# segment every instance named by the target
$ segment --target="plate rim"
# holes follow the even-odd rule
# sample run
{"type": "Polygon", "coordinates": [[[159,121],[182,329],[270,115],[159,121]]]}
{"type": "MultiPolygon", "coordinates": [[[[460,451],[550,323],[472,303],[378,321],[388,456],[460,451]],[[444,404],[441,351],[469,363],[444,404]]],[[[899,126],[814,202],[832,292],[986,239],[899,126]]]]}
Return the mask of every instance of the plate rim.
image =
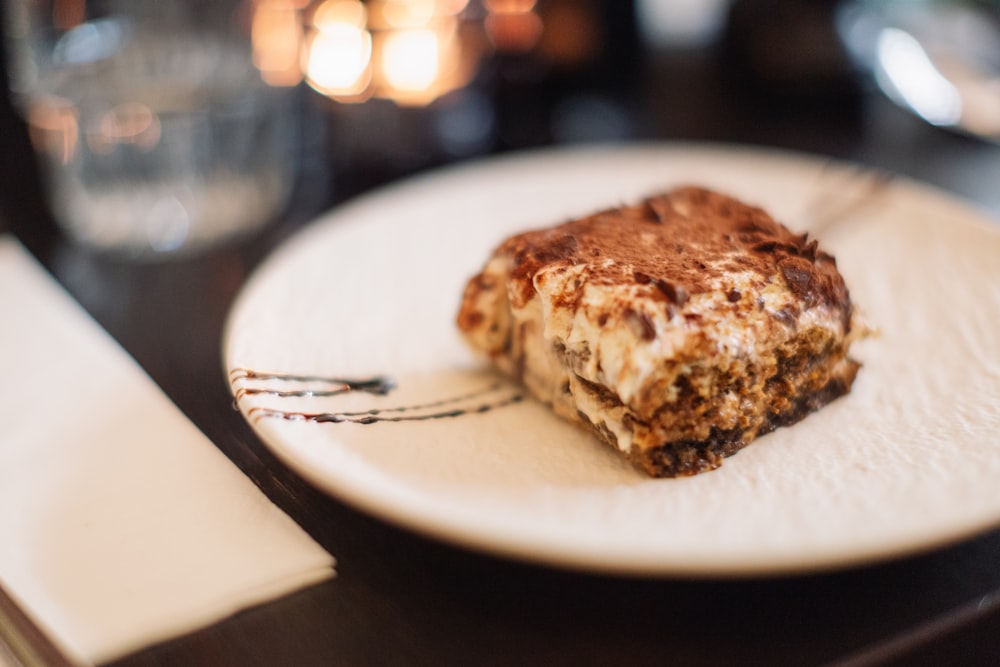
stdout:
{"type": "MultiPolygon", "coordinates": [[[[781,559],[770,553],[767,560],[735,561],[730,559],[704,560],[704,553],[680,558],[648,555],[604,554],[555,548],[506,534],[499,536],[488,531],[470,531],[459,522],[426,516],[407,507],[377,502],[351,482],[332,481],[299,459],[272,429],[258,428],[247,420],[253,432],[288,469],[325,494],[361,512],[409,532],[483,554],[562,569],[616,576],[737,578],[794,575],[838,570],[922,554],[969,539],[1000,526],[1000,515],[952,526],[950,531],[940,531],[933,536],[917,535],[885,544],[849,549],[813,548],[809,558],[802,558],[800,549],[781,559]]],[[[222,366],[227,376],[231,368],[230,352],[234,320],[245,300],[283,259],[342,219],[353,224],[352,215],[391,196],[401,196],[457,174],[492,170],[530,162],[559,161],[571,156],[615,156],[694,153],[723,159],[737,155],[743,158],[771,160],[781,163],[799,162],[813,166],[827,164],[836,169],[872,169],[859,162],[794,150],[742,144],[678,141],[635,142],[560,146],[529,149],[469,160],[432,169],[380,186],[345,201],[323,212],[273,248],[251,272],[230,305],[222,335],[222,366]]],[[[961,210],[961,224],[979,227],[998,233],[996,221],[985,211],[960,196],[938,186],[900,175],[893,178],[910,192],[933,198],[938,205],[954,206],[961,210]]],[[[235,391],[227,377],[227,386],[235,391]]]]}

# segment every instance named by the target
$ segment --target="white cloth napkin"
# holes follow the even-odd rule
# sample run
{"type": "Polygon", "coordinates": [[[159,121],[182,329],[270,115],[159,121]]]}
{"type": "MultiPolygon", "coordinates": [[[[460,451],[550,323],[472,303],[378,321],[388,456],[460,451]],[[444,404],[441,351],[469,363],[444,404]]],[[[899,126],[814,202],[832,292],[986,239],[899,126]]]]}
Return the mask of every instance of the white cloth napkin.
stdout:
{"type": "Polygon", "coordinates": [[[217,621],[237,611],[323,580],[334,575],[333,558],[279,510],[178,410],[122,348],[80,308],[14,239],[0,235],[0,582],[71,659],[84,663],[105,661],[217,621]]]}

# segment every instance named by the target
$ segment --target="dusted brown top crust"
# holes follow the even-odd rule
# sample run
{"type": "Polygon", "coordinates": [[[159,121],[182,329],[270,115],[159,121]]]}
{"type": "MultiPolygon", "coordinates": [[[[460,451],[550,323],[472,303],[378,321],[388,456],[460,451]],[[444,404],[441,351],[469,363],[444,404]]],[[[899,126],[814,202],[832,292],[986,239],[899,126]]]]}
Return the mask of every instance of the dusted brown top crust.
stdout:
{"type": "Polygon", "coordinates": [[[469,342],[564,417],[583,424],[655,475],[691,474],[712,468],[761,433],[798,420],[849,390],[858,365],[845,356],[857,330],[850,295],[833,257],[819,249],[816,241],[787,229],[761,209],[704,188],[688,186],[552,227],[511,236],[496,249],[481,273],[468,280],[457,322],[469,342]]]}
{"type": "Polygon", "coordinates": [[[534,289],[532,282],[540,268],[553,265],[588,265],[589,281],[616,283],[633,281],[646,287],[649,294],[681,306],[688,296],[712,290],[724,274],[750,270],[765,280],[779,271],[807,308],[822,303],[832,307],[848,304],[849,295],[832,256],[818,250],[817,242],[791,232],[761,209],[704,188],[689,186],[649,198],[638,205],[611,209],[548,229],[530,232],[508,239],[497,251],[513,258],[511,278],[516,285],[513,302],[516,308],[530,299],[534,289]]]}

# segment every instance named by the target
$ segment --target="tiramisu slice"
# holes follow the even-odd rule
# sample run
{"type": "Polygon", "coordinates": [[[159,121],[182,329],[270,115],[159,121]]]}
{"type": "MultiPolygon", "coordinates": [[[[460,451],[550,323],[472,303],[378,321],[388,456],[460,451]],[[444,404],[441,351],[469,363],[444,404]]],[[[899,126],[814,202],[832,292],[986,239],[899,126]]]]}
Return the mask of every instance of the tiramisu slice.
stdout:
{"type": "Polygon", "coordinates": [[[584,424],[654,477],[690,475],[710,470],[763,433],[793,423],[849,391],[859,365],[846,355],[859,330],[849,294],[834,260],[805,235],[794,234],[758,208],[700,187],[684,187],[643,201],[506,239],[466,288],[457,321],[467,340],[562,417],[584,424]]]}

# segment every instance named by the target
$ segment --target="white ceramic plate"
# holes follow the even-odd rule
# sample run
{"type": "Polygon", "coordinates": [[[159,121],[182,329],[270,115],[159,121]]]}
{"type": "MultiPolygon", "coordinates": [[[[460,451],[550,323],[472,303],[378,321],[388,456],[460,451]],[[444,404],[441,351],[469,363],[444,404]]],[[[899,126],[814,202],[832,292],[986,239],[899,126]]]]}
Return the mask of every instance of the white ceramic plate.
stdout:
{"type": "Polygon", "coordinates": [[[1000,226],[941,192],[898,179],[860,209],[846,205],[868,182],[853,168],[803,156],[733,148],[673,145],[556,149],[467,164],[396,184],[337,208],[278,249],[250,280],[232,310],[225,343],[225,361],[239,406],[265,443],[290,467],[321,489],[365,511],[435,537],[491,553],[571,568],[631,574],[744,575],[813,570],[879,560],[934,547],[1000,524],[1000,226]],[[794,229],[810,229],[825,212],[845,210],[821,240],[836,256],[856,301],[881,330],[881,338],[861,343],[855,354],[864,364],[852,393],[799,423],[766,435],[713,472],[686,479],[650,480],[624,463],[612,450],[530,400],[508,402],[517,393],[464,348],[453,322],[465,281],[505,235],[638,198],[679,183],[702,183],[763,206],[794,229]],[[278,396],[272,391],[337,389],[328,382],[247,378],[244,370],[358,379],[391,376],[398,387],[382,397],[365,391],[334,395],[278,396]],[[346,421],[325,423],[276,416],[270,412],[340,415],[346,421]]]}

